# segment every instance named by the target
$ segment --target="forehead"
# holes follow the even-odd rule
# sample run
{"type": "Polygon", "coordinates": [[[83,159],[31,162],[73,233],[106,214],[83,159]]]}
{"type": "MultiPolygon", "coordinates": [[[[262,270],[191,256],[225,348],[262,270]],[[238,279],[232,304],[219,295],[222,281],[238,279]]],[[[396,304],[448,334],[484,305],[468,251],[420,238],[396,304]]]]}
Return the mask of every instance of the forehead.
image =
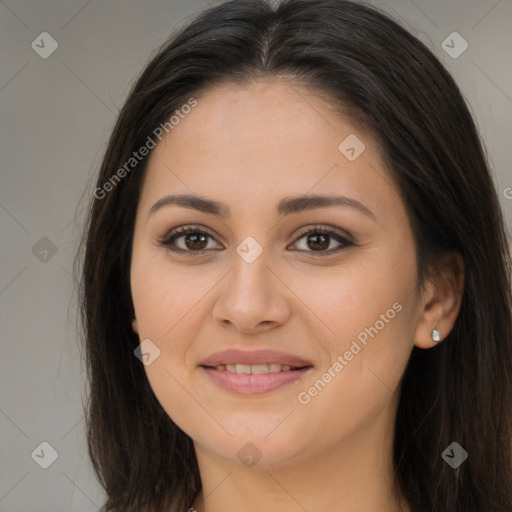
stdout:
{"type": "Polygon", "coordinates": [[[355,131],[355,126],[337,113],[335,103],[325,96],[310,91],[298,84],[276,78],[254,80],[243,84],[226,83],[218,85],[203,92],[197,99],[198,104],[180,123],[179,129],[175,128],[172,134],[178,143],[191,140],[202,141],[196,149],[210,148],[210,144],[226,144],[234,152],[238,149],[258,153],[261,158],[265,156],[258,151],[258,144],[275,147],[284,145],[294,147],[297,152],[302,148],[304,143],[309,147],[323,139],[326,146],[346,131],[355,131]],[[236,147],[228,143],[233,141],[242,142],[243,146],[236,147]]]}
{"type": "Polygon", "coordinates": [[[224,202],[244,200],[248,204],[256,198],[270,198],[275,194],[276,200],[284,195],[305,194],[309,192],[328,193],[336,189],[340,192],[366,198],[370,202],[387,186],[391,194],[396,194],[395,188],[384,166],[375,143],[369,135],[348,118],[341,115],[332,102],[313,93],[298,84],[276,79],[266,79],[243,84],[226,83],[208,89],[196,98],[198,104],[183,117],[154,149],[150,157],[142,198],[149,196],[153,199],[170,191],[216,196],[224,202]],[[345,153],[353,147],[354,151],[345,153]]]}

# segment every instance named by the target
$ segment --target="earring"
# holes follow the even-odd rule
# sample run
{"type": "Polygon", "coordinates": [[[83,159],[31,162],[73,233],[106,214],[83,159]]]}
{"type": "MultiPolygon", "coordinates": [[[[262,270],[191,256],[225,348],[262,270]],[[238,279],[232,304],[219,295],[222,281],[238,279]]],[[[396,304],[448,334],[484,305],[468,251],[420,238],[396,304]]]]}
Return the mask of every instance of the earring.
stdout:
{"type": "Polygon", "coordinates": [[[431,336],[433,341],[437,343],[437,342],[441,341],[439,330],[435,329],[432,332],[431,336]]]}

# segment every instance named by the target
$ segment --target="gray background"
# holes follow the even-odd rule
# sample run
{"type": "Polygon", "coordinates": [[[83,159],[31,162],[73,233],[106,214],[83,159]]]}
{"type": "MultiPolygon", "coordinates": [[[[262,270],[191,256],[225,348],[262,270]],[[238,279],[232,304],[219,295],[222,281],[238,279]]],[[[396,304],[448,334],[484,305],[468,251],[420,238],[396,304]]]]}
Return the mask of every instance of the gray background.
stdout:
{"type": "MultiPolygon", "coordinates": [[[[209,5],[205,0],[162,0],[142,1],[58,0],[41,1],[0,0],[0,77],[1,159],[0,225],[2,234],[0,279],[1,343],[0,374],[0,512],[71,511],[96,511],[105,498],[92,473],[85,446],[82,400],[85,383],[76,332],[76,303],[72,264],[84,219],[83,210],[93,191],[92,177],[97,170],[110,128],[131,84],[160,44],[191,15],[209,5]],[[30,45],[43,32],[47,32],[59,43],[56,51],[44,60],[30,45]],[[49,460],[50,450],[38,446],[47,441],[59,454],[49,469],[42,469],[35,461],[49,460]]],[[[381,6],[425,42],[450,70],[468,100],[486,144],[510,233],[512,225],[512,184],[510,145],[512,110],[512,0],[376,0],[370,3],[381,6]],[[456,30],[470,45],[459,58],[452,58],[442,49],[442,42],[456,30]]],[[[460,49],[458,41],[446,43],[460,49]]]]}

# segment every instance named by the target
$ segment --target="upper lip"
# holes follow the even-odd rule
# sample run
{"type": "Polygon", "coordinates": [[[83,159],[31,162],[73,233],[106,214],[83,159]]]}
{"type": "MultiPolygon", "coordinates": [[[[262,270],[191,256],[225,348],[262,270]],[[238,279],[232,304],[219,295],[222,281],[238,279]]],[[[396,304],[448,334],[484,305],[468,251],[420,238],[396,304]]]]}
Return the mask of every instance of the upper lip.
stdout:
{"type": "Polygon", "coordinates": [[[200,366],[204,366],[215,367],[220,365],[233,364],[257,365],[260,364],[276,364],[287,365],[299,368],[306,366],[312,366],[312,363],[304,359],[289,353],[266,349],[247,351],[235,349],[225,350],[226,351],[217,352],[209,356],[200,363],[200,366]]]}

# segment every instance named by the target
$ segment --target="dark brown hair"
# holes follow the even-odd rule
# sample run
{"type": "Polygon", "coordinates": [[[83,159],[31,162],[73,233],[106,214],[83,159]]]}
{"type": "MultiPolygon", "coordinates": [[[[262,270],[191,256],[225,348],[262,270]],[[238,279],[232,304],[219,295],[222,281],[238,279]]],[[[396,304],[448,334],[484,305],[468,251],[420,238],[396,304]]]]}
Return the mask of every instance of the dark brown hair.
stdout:
{"type": "MultiPolygon", "coordinates": [[[[406,205],[415,236],[420,286],[435,268],[438,256],[449,251],[459,252],[465,262],[465,286],[460,313],[453,330],[443,342],[429,351],[414,348],[403,378],[396,421],[394,449],[396,488],[404,495],[414,512],[510,512],[512,508],[512,341],[510,261],[498,199],[475,123],[454,80],[424,44],[380,11],[355,2],[339,0],[286,0],[276,5],[258,0],[233,0],[204,11],[161,48],[134,85],[113,129],[96,185],[101,188],[163,122],[192,97],[198,98],[211,86],[225,82],[241,83],[261,77],[286,77],[310,88],[332,103],[340,105],[375,138],[406,205]],[[455,471],[440,457],[444,449],[456,440],[470,455],[455,471]]],[[[119,512],[187,510],[201,486],[192,440],[172,422],[156,399],[134,350],[140,342],[131,329],[132,305],[129,277],[134,221],[147,161],[146,157],[103,195],[92,199],[81,253],[81,307],[89,389],[86,415],[88,448],[94,469],[108,497],[103,510],[119,512]]]]}

